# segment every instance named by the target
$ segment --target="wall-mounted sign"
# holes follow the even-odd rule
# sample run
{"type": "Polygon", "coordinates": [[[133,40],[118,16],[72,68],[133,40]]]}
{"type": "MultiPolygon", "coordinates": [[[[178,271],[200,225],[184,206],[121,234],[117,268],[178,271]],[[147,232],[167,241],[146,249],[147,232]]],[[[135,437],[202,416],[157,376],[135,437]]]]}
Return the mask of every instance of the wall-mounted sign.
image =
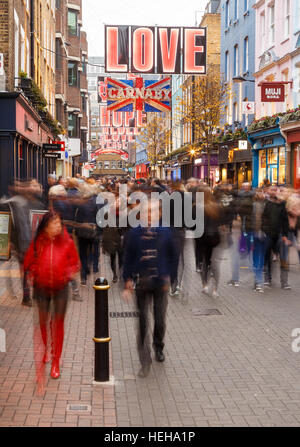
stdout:
{"type": "Polygon", "coordinates": [[[262,139],[261,140],[261,145],[262,147],[267,146],[273,145],[273,138],[264,138],[262,139]]]}
{"type": "Polygon", "coordinates": [[[238,149],[241,150],[247,150],[248,148],[248,141],[246,140],[239,140],[238,145],[238,149]]]}
{"type": "Polygon", "coordinates": [[[261,101],[264,102],[284,102],[285,98],[285,84],[280,82],[271,82],[269,83],[265,82],[261,84],[261,101]]]}
{"type": "Polygon", "coordinates": [[[129,72],[138,73],[154,73],[169,74],[206,74],[206,28],[189,27],[162,27],[120,26],[115,26],[105,25],[105,69],[106,73],[125,73],[129,72]]]}
{"type": "Polygon", "coordinates": [[[255,102],[243,101],[242,104],[242,113],[245,114],[255,114],[255,102]]]}
{"type": "Polygon", "coordinates": [[[148,112],[165,112],[171,110],[171,78],[168,77],[159,81],[153,80],[145,80],[142,78],[138,78],[134,80],[120,80],[107,78],[107,109],[113,111],[134,111],[136,110],[148,112]]]}
{"type": "Polygon", "coordinates": [[[61,145],[56,143],[57,144],[43,144],[43,150],[45,153],[50,152],[48,153],[57,152],[61,152],[61,145]]]}

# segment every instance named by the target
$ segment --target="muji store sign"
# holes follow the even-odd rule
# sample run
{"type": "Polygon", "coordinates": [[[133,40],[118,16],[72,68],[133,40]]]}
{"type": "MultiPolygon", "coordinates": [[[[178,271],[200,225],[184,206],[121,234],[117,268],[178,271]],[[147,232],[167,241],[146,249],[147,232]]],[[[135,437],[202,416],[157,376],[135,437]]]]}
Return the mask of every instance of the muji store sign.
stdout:
{"type": "Polygon", "coordinates": [[[130,72],[134,73],[185,74],[203,75],[206,74],[206,29],[193,27],[152,27],[130,26],[115,26],[105,25],[105,69],[106,73],[125,73],[130,72]]]}
{"type": "Polygon", "coordinates": [[[285,84],[280,82],[271,82],[269,83],[262,83],[261,86],[261,101],[264,102],[284,102],[285,98],[285,84]]]}

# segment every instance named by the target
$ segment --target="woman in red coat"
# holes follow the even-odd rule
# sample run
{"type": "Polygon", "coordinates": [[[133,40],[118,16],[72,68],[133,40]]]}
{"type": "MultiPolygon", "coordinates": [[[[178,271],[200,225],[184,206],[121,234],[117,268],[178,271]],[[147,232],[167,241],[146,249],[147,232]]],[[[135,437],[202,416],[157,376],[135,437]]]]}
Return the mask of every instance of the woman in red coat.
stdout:
{"type": "MultiPolygon", "coordinates": [[[[50,330],[52,338],[52,357],[51,378],[58,378],[60,375],[59,364],[63,346],[64,334],[64,320],[67,306],[68,296],[68,284],[80,268],[80,263],[76,248],[73,241],[66,230],[63,226],[60,216],[52,210],[43,217],[36,234],[26,254],[24,262],[24,268],[28,273],[32,281],[34,290],[33,297],[38,306],[39,316],[39,326],[43,349],[42,364],[49,362],[47,351],[48,337],[48,333],[47,329],[50,321],[50,330]],[[50,307],[52,304],[52,311],[50,320],[50,307]]],[[[34,353],[37,354],[37,348],[34,353]]]]}

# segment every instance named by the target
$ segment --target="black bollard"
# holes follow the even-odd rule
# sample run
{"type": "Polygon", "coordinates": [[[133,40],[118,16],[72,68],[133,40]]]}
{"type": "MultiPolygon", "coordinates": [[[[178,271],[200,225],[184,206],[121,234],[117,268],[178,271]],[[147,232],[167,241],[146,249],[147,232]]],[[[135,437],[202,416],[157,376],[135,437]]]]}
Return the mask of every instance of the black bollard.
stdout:
{"type": "Polygon", "coordinates": [[[97,382],[105,382],[109,381],[109,343],[111,339],[109,336],[109,327],[108,304],[108,291],[110,287],[106,279],[102,278],[98,278],[95,282],[94,288],[95,290],[95,335],[94,339],[95,345],[95,365],[94,380],[97,382]]]}

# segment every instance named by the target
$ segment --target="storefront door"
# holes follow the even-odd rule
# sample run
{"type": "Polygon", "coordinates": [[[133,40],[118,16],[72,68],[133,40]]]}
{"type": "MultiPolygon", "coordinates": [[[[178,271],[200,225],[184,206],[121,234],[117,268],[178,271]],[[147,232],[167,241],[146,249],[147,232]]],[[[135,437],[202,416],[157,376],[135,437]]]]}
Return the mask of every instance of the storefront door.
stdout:
{"type": "Polygon", "coordinates": [[[278,169],[277,164],[272,164],[274,165],[268,165],[268,178],[271,184],[278,184],[278,169]]]}

